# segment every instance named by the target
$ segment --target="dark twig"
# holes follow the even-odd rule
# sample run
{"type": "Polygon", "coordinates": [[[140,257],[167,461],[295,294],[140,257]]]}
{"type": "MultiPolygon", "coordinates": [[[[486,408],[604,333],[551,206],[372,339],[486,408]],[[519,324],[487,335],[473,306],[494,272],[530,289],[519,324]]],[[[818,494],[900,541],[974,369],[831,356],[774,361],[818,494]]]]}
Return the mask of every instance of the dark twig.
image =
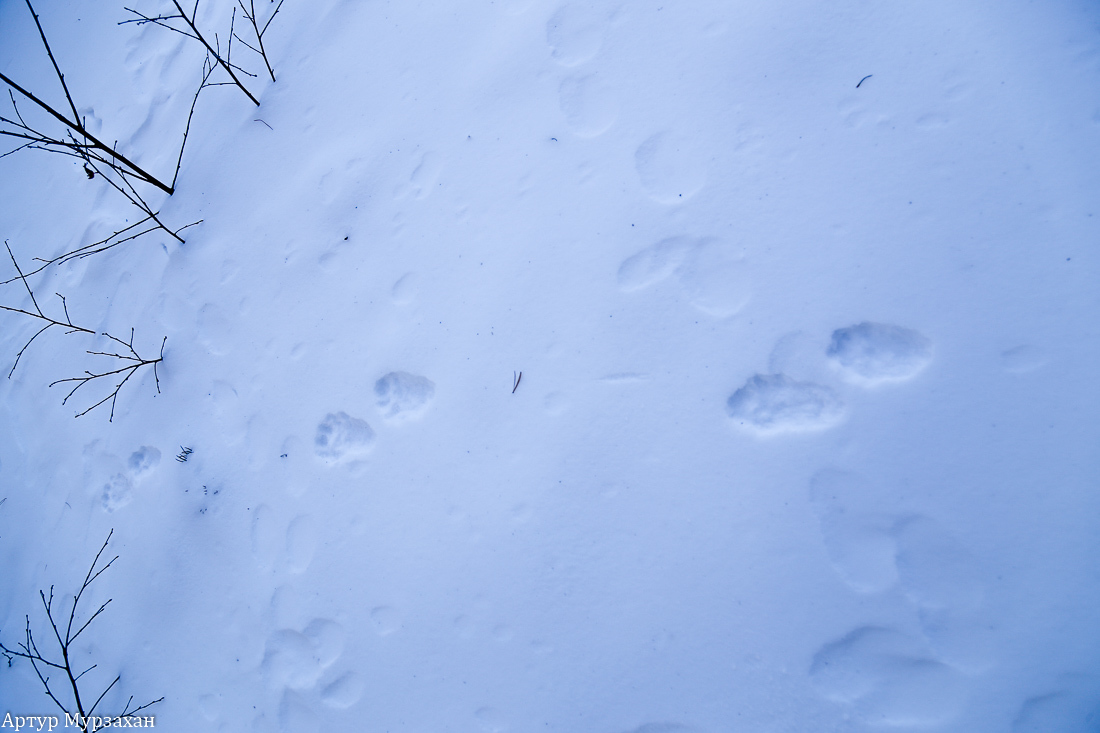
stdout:
{"type": "Polygon", "coordinates": [[[161,220],[159,211],[153,209],[135,184],[149,184],[172,195],[178,177],[195,107],[200,94],[209,81],[210,71],[205,64],[202,79],[193,99],[171,186],[148,173],[117,151],[117,144],[109,145],[90,134],[79,115],[63,73],[50,45],[38,16],[30,0],[25,0],[70,109],[72,119],[61,113],[32,93],[1,73],[0,79],[9,85],[9,97],[14,114],[11,118],[0,114],[0,136],[18,140],[19,146],[0,155],[2,157],[27,149],[41,150],[78,159],[90,180],[98,175],[145,215],[137,224],[118,230],[105,239],[70,252],[48,261],[39,260],[44,265],[30,273],[39,272],[43,267],[100,252],[160,229],[182,244],[181,232],[197,222],[178,228],[169,227],[161,220]],[[64,134],[51,134],[32,126],[22,114],[13,91],[32,101],[65,126],[64,134]],[[151,224],[135,233],[130,231],[133,227],[151,224]]]}
{"type": "Polygon", "coordinates": [[[857,83],[856,88],[859,88],[861,84],[869,78],[870,78],[874,75],[868,75],[859,80],[861,81],[857,83]]]}
{"type": "MultiPolygon", "coordinates": [[[[105,332],[98,334],[124,347],[126,351],[111,352],[87,350],[86,354],[113,359],[122,365],[115,368],[97,371],[86,370],[83,376],[55,380],[49,386],[71,382],[75,384],[62,401],[63,406],[82,387],[97,380],[116,382],[113,390],[105,397],[76,415],[80,417],[110,400],[111,406],[109,422],[112,422],[118,394],[127,381],[141,368],[152,365],[158,394],[160,393],[158,365],[162,360],[166,337],[162,341],[157,359],[143,358],[133,347],[134,332],[132,328],[128,342],[105,332]]],[[[34,310],[0,305],[0,310],[22,314],[45,324],[32,335],[19,351],[8,375],[10,379],[22,356],[36,339],[51,328],[58,327],[66,334],[81,333],[96,337],[97,331],[74,324],[69,314],[65,298],[58,293],[64,314],[64,321],[45,314],[39,304],[9,245],[5,240],[5,245],[18,275],[31,300],[34,310]]]]}
{"type": "Polygon", "coordinates": [[[79,120],[80,116],[73,101],[72,97],[65,82],[64,77],[50,47],[38,16],[30,2],[30,0],[26,0],[27,6],[34,20],[45,48],[48,56],[54,68],[72,112],[74,120],[79,120]]]}
{"type": "MultiPolygon", "coordinates": [[[[171,195],[173,189],[131,161],[115,149],[101,141],[93,135],[77,120],[70,120],[33,94],[4,74],[0,72],[0,80],[44,110],[64,125],[89,142],[84,145],[65,145],[65,147],[75,150],[87,152],[93,149],[99,151],[101,155],[108,155],[127,169],[127,173],[135,176],[141,180],[162,190],[171,195]]],[[[18,134],[15,137],[26,137],[18,134]]],[[[45,140],[45,136],[40,136],[45,140]]]]}
{"type": "MultiPolygon", "coordinates": [[[[36,643],[28,614],[26,618],[24,640],[11,649],[0,641],[0,653],[7,659],[9,667],[16,658],[27,660],[32,666],[48,697],[67,715],[78,714],[78,728],[86,731],[89,723],[87,718],[92,715],[106,695],[121,679],[117,675],[98,696],[90,708],[85,709],[85,700],[79,682],[86,674],[98,666],[93,664],[82,672],[74,674],[72,654],[74,642],[107,607],[112,599],[107,600],[74,631],[80,600],[93,582],[117,560],[118,555],[100,566],[100,562],[113,534],[112,529],[92,563],[79,590],[74,597],[68,620],[64,627],[64,635],[54,612],[54,586],[50,587],[49,595],[40,589],[40,598],[61,658],[45,656],[36,643]],[[50,669],[60,670],[65,675],[72,700],[70,704],[63,703],[56,692],[51,688],[48,673],[50,669]]],[[[162,697],[131,710],[132,695],[120,715],[129,716],[162,701],[162,697]]]]}
{"type": "Polygon", "coordinates": [[[223,57],[220,51],[220,43],[215,33],[213,46],[198,28],[197,21],[198,0],[195,1],[190,17],[177,0],[171,0],[177,12],[169,14],[150,16],[128,7],[124,8],[136,17],[120,22],[120,25],[131,23],[138,25],[153,24],[181,34],[199,42],[205,49],[210,58],[227,73],[232,81],[256,106],[260,106],[260,102],[248,89],[237,75],[238,71],[251,76],[256,76],[231,62],[231,43],[234,35],[233,26],[235,19],[235,7],[230,27],[230,35],[226,53],[223,57]],[[180,21],[182,26],[173,23],[180,21]]]}
{"type": "Polygon", "coordinates": [[[209,80],[215,68],[214,64],[211,63],[209,55],[204,58],[202,76],[199,86],[193,97],[188,116],[185,128],[175,171],[173,176],[172,185],[174,187],[176,183],[182,163],[182,159],[189,134],[192,120],[199,97],[204,88],[210,86],[209,80]]]}
{"type": "Polygon", "coordinates": [[[263,44],[263,37],[275,16],[280,10],[284,0],[280,1],[262,28],[258,25],[255,7],[255,0],[249,0],[249,8],[245,7],[243,0],[237,1],[246,19],[251,23],[256,41],[256,47],[252,46],[237,35],[238,40],[247,47],[259,55],[263,60],[272,81],[277,81],[263,44]]]}
{"type": "Polygon", "coordinates": [[[514,374],[514,384],[512,394],[514,394],[518,388],[519,385],[522,378],[522,372],[518,372],[518,377],[515,371],[514,374]]]}

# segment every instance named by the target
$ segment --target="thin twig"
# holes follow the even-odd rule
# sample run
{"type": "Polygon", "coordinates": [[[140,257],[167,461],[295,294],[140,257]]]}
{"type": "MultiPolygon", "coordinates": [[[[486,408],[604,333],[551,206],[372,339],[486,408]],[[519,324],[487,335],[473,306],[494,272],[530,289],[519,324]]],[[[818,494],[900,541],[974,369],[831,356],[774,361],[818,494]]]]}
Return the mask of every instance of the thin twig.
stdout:
{"type": "Polygon", "coordinates": [[[107,145],[90,133],[86,129],[79,121],[69,120],[33,94],[5,75],[0,72],[0,79],[22,95],[33,102],[63,124],[78,133],[90,142],[91,146],[111,155],[128,168],[136,176],[147,183],[161,189],[170,195],[174,192],[172,188],[144,170],[116,150],[107,145]]]}
{"type": "Polygon", "coordinates": [[[204,45],[209,53],[213,55],[214,59],[224,68],[234,82],[256,106],[260,106],[260,102],[244,85],[237,77],[228,61],[222,58],[218,52],[212,47],[202,35],[195,24],[195,15],[197,15],[197,1],[192,18],[188,18],[177,0],[172,0],[173,4],[184,20],[188,25],[196,38],[204,45]]]}
{"type": "MultiPolygon", "coordinates": [[[[39,591],[40,599],[60,654],[60,659],[46,657],[39,648],[34,638],[29,615],[25,616],[24,640],[11,649],[0,642],[0,653],[8,660],[9,666],[15,658],[25,659],[31,664],[46,694],[58,708],[70,716],[75,712],[80,718],[80,728],[85,731],[89,723],[86,718],[92,716],[109,691],[113,689],[122,677],[117,675],[100,693],[90,708],[85,711],[84,698],[79,681],[98,665],[93,664],[78,674],[74,674],[72,654],[74,642],[106,608],[111,599],[102,604],[74,633],[73,629],[81,599],[93,582],[117,560],[117,555],[99,568],[100,560],[113,535],[112,529],[92,563],[79,590],[74,597],[67,624],[63,635],[54,614],[54,587],[50,586],[49,596],[43,590],[39,591]],[[72,699],[71,706],[62,702],[50,685],[50,678],[42,670],[57,669],[66,675],[72,699]]],[[[130,708],[134,697],[130,696],[119,717],[125,718],[162,701],[163,697],[132,709],[130,708]]]]}
{"type": "MultiPolygon", "coordinates": [[[[49,383],[50,387],[64,383],[76,383],[62,401],[63,406],[81,388],[98,380],[115,381],[115,386],[107,395],[76,415],[80,417],[109,401],[111,405],[109,422],[113,422],[117,398],[122,388],[141,367],[153,366],[158,395],[160,391],[158,364],[163,360],[166,337],[162,340],[158,357],[154,359],[143,358],[134,347],[134,328],[127,341],[105,332],[98,334],[124,347],[129,353],[87,350],[86,354],[112,359],[123,364],[117,368],[96,371],[86,370],[83,376],[65,378],[49,383]]],[[[45,324],[29,338],[17,354],[13,365],[8,375],[10,379],[24,354],[33,342],[50,328],[61,327],[65,334],[81,333],[93,336],[97,335],[96,331],[74,324],[69,314],[66,299],[58,292],[65,318],[64,322],[46,314],[39,305],[27,279],[12,252],[9,243],[5,240],[5,246],[21,281],[30,298],[35,310],[0,305],[0,310],[20,314],[37,320],[45,324]]]]}

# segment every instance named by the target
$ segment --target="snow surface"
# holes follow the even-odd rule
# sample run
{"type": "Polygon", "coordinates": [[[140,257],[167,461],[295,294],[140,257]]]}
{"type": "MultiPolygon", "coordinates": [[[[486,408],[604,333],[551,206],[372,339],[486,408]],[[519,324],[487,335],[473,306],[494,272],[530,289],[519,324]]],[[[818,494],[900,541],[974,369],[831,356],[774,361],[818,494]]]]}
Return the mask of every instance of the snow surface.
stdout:
{"type": "MultiPolygon", "coordinates": [[[[876,2],[426,2],[287,0],[266,39],[279,81],[251,80],[260,108],[229,86],[203,92],[175,196],[154,198],[176,226],[201,218],[181,245],[158,233],[31,278],[45,308],[64,293],[74,320],[135,337],[138,349],[153,353],[167,335],[159,393],[148,369],[122,388],[114,420],[46,385],[90,368],[92,342],[53,331],[34,343],[0,393],[0,642],[18,643],[27,613],[45,641],[38,589],[74,592],[111,527],[118,559],[82,604],[113,600],[77,649],[96,688],[122,674],[102,709],[164,696],[153,712],[162,731],[396,731],[690,733],[900,730],[1087,733],[1100,727],[1100,387],[1100,95],[1100,7],[1084,0],[876,2]]],[[[195,43],[159,28],[127,26],[121,2],[40,2],[41,19],[87,124],[154,171],[170,174],[202,58],[195,43]]],[[[25,151],[0,161],[0,232],[22,263],[63,253],[133,221],[134,209],[66,158],[25,151]]],[[[24,3],[0,0],[0,70],[65,105],[24,3]]],[[[0,714],[54,713],[29,665],[0,667],[0,714]]],[[[6,369],[36,324],[3,312],[0,343],[6,369]]],[[[223,29],[230,4],[206,0],[203,21],[223,29]]],[[[18,282],[0,287],[0,303],[29,307],[18,282]]]]}

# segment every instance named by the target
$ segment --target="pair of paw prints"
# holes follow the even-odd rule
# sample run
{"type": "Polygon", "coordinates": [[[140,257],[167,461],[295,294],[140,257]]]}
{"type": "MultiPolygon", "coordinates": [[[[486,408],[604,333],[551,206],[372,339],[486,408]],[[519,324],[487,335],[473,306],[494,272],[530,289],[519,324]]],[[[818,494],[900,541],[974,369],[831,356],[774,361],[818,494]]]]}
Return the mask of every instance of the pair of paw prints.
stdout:
{"type": "MultiPolygon", "coordinates": [[[[350,463],[364,459],[374,447],[375,432],[365,420],[341,411],[328,414],[318,425],[314,440],[314,449],[317,456],[330,464],[350,463]]],[[[375,406],[386,421],[399,422],[419,417],[426,411],[434,397],[435,384],[425,377],[404,372],[391,372],[376,380],[374,387],[375,406]]]]}
{"type": "Polygon", "coordinates": [[[678,294],[700,312],[715,318],[725,318],[735,315],[747,304],[750,296],[750,285],[744,261],[739,254],[718,239],[678,236],[664,239],[639,251],[622,261],[617,273],[618,288],[625,293],[633,293],[654,287],[666,280],[676,284],[678,294]]]}
{"type": "MultiPolygon", "coordinates": [[[[846,412],[845,402],[838,391],[824,384],[792,377],[774,368],[771,373],[754,375],[729,396],[726,405],[727,414],[739,428],[762,436],[817,431],[831,427],[842,421],[846,412]]],[[[864,322],[835,330],[823,355],[832,369],[848,383],[867,388],[907,381],[922,371],[932,360],[932,345],[930,340],[915,330],[892,324],[864,322]]],[[[780,352],[778,360],[773,356],[773,366],[781,366],[784,360],[780,352]]]]}
{"type": "Polygon", "coordinates": [[[96,503],[109,513],[113,513],[132,502],[135,487],[142,479],[153,471],[160,463],[161,453],[157,448],[150,446],[143,446],[132,453],[125,462],[113,454],[100,450],[98,440],[85,447],[84,453],[87,475],[87,485],[96,503]]]}
{"type": "Polygon", "coordinates": [[[269,685],[281,693],[278,716],[281,729],[288,731],[308,730],[317,725],[318,716],[314,709],[316,703],[331,708],[346,709],[358,702],[362,695],[364,685],[359,675],[353,671],[335,672],[345,644],[345,632],[340,624],[330,619],[320,618],[312,621],[302,629],[280,629],[271,634],[266,643],[261,670],[269,685]]]}
{"type": "Polygon", "coordinates": [[[920,727],[945,724],[955,718],[966,704],[970,679],[988,670],[994,661],[995,632],[987,611],[985,578],[989,576],[980,559],[970,552],[964,542],[931,517],[898,511],[892,494],[859,474],[830,468],[819,471],[809,482],[809,500],[820,522],[821,534],[832,568],[851,590],[862,595],[897,593],[910,606],[919,625],[919,634],[887,626],[863,625],[822,646],[815,654],[809,672],[810,680],[822,696],[845,707],[851,716],[869,723],[902,727],[920,727]]]}

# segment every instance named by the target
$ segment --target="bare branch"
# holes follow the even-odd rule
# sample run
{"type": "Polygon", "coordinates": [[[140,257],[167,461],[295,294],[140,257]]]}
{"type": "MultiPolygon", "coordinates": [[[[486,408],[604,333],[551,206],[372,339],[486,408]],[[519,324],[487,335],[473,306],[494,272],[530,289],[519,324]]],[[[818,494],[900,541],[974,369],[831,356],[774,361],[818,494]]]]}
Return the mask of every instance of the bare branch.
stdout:
{"type": "Polygon", "coordinates": [[[2,73],[0,73],[0,79],[22,95],[33,102],[71,130],[75,131],[82,137],[90,141],[91,146],[111,155],[128,168],[136,176],[147,183],[161,189],[171,196],[173,189],[131,161],[116,150],[102,142],[88,131],[79,121],[68,119],[49,105],[2,73]]]}
{"type": "MultiPolygon", "coordinates": [[[[75,713],[83,718],[93,715],[109,692],[119,683],[121,677],[117,676],[102,690],[91,707],[86,710],[80,685],[83,678],[98,666],[94,663],[78,674],[74,674],[72,654],[74,642],[104,610],[110,602],[105,603],[83,623],[75,633],[71,633],[82,597],[91,584],[116,560],[117,556],[100,567],[100,561],[113,534],[113,529],[96,555],[80,588],[74,597],[65,634],[63,636],[53,614],[54,589],[52,585],[48,596],[41,589],[39,593],[61,659],[47,657],[40,651],[34,638],[29,615],[25,617],[26,621],[24,639],[14,650],[0,642],[0,653],[8,659],[9,667],[14,659],[24,659],[30,663],[46,694],[58,708],[70,716],[75,713]],[[72,703],[64,703],[50,686],[50,677],[45,674],[50,669],[61,670],[66,676],[72,703]]],[[[132,709],[133,696],[130,696],[120,715],[125,718],[162,701],[162,697],[132,709]]]]}
{"type": "Polygon", "coordinates": [[[39,32],[40,36],[49,58],[54,68],[72,112],[74,120],[79,120],[80,118],[64,78],[64,74],[62,73],[50,47],[38,16],[31,4],[30,0],[26,0],[26,4],[34,20],[39,32]]]}
{"type": "Polygon", "coordinates": [[[197,13],[197,1],[195,7],[195,11],[190,19],[186,17],[182,8],[177,0],[172,0],[173,4],[181,15],[184,15],[184,20],[197,38],[205,47],[208,53],[212,55],[214,59],[229,75],[232,80],[256,106],[260,106],[260,102],[244,85],[237,77],[231,64],[218,53],[203,36],[195,24],[195,16],[197,13]]]}
{"type": "MultiPolygon", "coordinates": [[[[114,388],[104,397],[75,416],[80,417],[110,400],[111,406],[109,421],[112,422],[118,395],[122,388],[141,367],[153,366],[158,394],[160,390],[157,366],[163,359],[163,353],[166,337],[162,341],[159,354],[156,359],[143,358],[134,347],[134,328],[128,341],[105,332],[98,334],[127,348],[129,354],[104,351],[86,350],[89,355],[110,358],[123,365],[117,368],[95,371],[85,370],[84,375],[56,380],[49,387],[64,383],[74,383],[73,387],[62,401],[63,406],[81,387],[100,380],[115,382],[114,388]]],[[[35,307],[35,311],[0,305],[0,310],[23,315],[45,323],[42,327],[32,335],[20,350],[8,375],[10,379],[20,360],[31,344],[44,332],[55,326],[59,326],[68,334],[82,333],[95,336],[96,331],[74,324],[68,311],[66,298],[58,293],[66,320],[62,321],[45,314],[39,306],[32,290],[9,245],[4,242],[21,281],[28,292],[35,307]]],[[[49,600],[43,595],[42,600],[48,616],[52,606],[52,588],[49,600]]],[[[96,573],[86,581],[85,587],[100,574],[96,573]]],[[[104,566],[101,572],[111,565],[112,560],[104,566]]],[[[70,617],[69,632],[71,632],[72,617],[70,617]]]]}

